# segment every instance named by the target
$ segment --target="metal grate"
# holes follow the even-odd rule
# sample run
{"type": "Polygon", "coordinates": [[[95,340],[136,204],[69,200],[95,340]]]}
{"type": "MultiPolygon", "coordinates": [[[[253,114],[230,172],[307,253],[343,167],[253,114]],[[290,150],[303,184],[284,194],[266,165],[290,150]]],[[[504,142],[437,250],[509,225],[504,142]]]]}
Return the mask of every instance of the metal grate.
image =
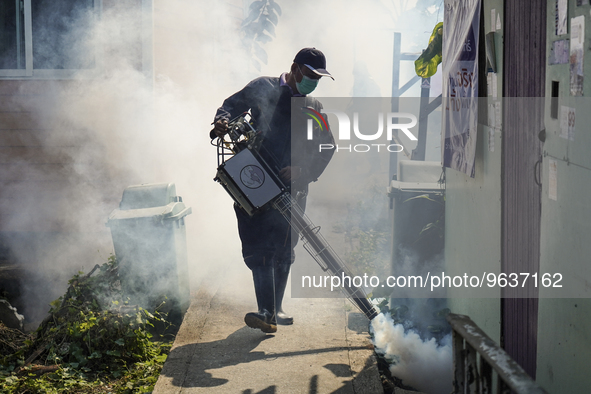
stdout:
{"type": "Polygon", "coordinates": [[[536,383],[514,359],[480,329],[468,316],[456,314],[448,314],[447,319],[452,327],[453,343],[454,383],[454,393],[462,394],[475,393],[492,393],[495,386],[498,393],[537,394],[548,393],[536,383]],[[492,378],[496,375],[496,379],[492,378]]]}

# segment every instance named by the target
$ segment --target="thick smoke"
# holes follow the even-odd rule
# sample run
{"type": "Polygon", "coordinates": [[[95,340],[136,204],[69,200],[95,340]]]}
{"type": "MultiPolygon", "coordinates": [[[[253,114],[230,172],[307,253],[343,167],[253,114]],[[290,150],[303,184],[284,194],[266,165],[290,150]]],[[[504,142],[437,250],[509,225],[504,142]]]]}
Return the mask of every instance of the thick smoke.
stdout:
{"type": "MultiPolygon", "coordinates": [[[[49,302],[64,293],[69,278],[79,270],[89,271],[95,264],[104,262],[113,250],[111,235],[105,223],[110,212],[118,206],[123,189],[132,184],[171,182],[194,213],[186,219],[189,267],[194,290],[206,278],[209,284],[221,279],[231,281],[237,292],[253,297],[250,273],[243,263],[230,197],[213,180],[216,165],[215,150],[209,143],[208,135],[216,108],[230,95],[258,75],[276,76],[289,69],[294,55],[301,47],[315,46],[327,55],[329,69],[337,81],[322,80],[314,95],[318,97],[347,97],[365,90],[354,83],[356,78],[374,82],[366,95],[389,96],[391,91],[392,37],[405,10],[388,1],[362,2],[351,1],[279,2],[283,10],[272,41],[263,46],[269,58],[260,71],[253,68],[249,53],[243,49],[238,32],[244,14],[242,1],[211,2],[155,1],[149,28],[152,32],[153,65],[143,70],[141,55],[142,13],[121,3],[103,0],[103,14],[98,18],[84,14],[81,18],[69,21],[69,30],[76,38],[62,40],[76,49],[75,63],[97,66],[84,71],[76,80],[44,81],[44,94],[26,100],[20,109],[32,114],[45,131],[36,142],[46,155],[59,157],[60,166],[31,167],[26,161],[15,166],[10,178],[10,201],[18,201],[18,207],[2,205],[1,210],[18,213],[5,225],[19,234],[41,233],[33,238],[15,236],[8,241],[13,257],[31,273],[22,298],[27,302],[24,312],[30,322],[43,318],[49,302]],[[52,179],[54,172],[60,178],[40,196],[19,193],[30,179],[52,179]]],[[[430,361],[439,359],[442,365],[448,366],[448,353],[403,333],[383,316],[373,322],[377,347],[386,349],[386,354],[399,355],[404,363],[394,368],[406,371],[401,377],[413,385],[416,374],[435,370],[420,365],[409,351],[432,355],[430,361]]],[[[327,176],[311,187],[310,205],[316,199],[325,202],[330,190],[341,190],[327,176]]],[[[436,19],[430,14],[414,26],[425,26],[425,42],[436,19]]],[[[412,76],[412,64],[402,71],[401,81],[412,76]]],[[[403,51],[419,50],[408,45],[403,31],[403,51]]],[[[323,225],[322,220],[310,215],[313,220],[323,225]]]]}
{"type": "MultiPolygon", "coordinates": [[[[14,213],[4,225],[13,230],[7,237],[12,259],[29,273],[25,281],[19,311],[24,312],[30,322],[43,318],[51,301],[64,293],[69,278],[80,270],[88,272],[94,265],[103,263],[113,251],[111,235],[105,224],[109,213],[118,207],[123,189],[132,184],[172,182],[194,214],[187,218],[188,255],[194,287],[212,270],[231,263],[235,269],[230,277],[237,282],[247,269],[242,266],[230,199],[212,180],[215,173],[215,149],[209,145],[208,133],[215,109],[223,100],[223,96],[242,84],[243,76],[220,78],[217,72],[223,74],[246,62],[246,54],[239,51],[233,52],[240,42],[227,43],[223,46],[234,55],[218,55],[238,62],[220,61],[223,66],[216,71],[208,64],[220,30],[213,30],[198,5],[182,8],[187,16],[176,14],[173,21],[169,12],[181,11],[174,8],[154,9],[153,34],[154,79],[142,66],[138,48],[141,43],[141,12],[122,5],[106,5],[100,18],[83,17],[69,21],[72,34],[85,33],[72,49],[78,59],[98,59],[97,70],[84,70],[73,80],[38,82],[43,87],[40,95],[27,95],[27,83],[22,84],[20,109],[30,114],[43,131],[35,143],[42,157],[51,164],[36,166],[24,161],[12,167],[10,187],[3,191],[4,201],[18,201],[18,206],[3,205],[2,210],[14,213]],[[42,194],[20,193],[37,179],[48,180],[42,194]],[[203,39],[195,42],[194,35],[203,39]]],[[[221,18],[221,10],[213,10],[207,15],[218,22],[216,29],[235,31],[239,25],[239,18],[221,18]]]]}
{"type": "Polygon", "coordinates": [[[412,330],[406,330],[402,324],[395,324],[389,314],[381,314],[371,321],[371,327],[374,337],[374,344],[378,353],[382,354],[387,360],[391,361],[390,371],[392,375],[402,380],[403,384],[407,385],[427,394],[446,394],[452,391],[452,356],[451,335],[447,335],[438,343],[434,337],[429,340],[422,340],[419,334],[412,330]]]}

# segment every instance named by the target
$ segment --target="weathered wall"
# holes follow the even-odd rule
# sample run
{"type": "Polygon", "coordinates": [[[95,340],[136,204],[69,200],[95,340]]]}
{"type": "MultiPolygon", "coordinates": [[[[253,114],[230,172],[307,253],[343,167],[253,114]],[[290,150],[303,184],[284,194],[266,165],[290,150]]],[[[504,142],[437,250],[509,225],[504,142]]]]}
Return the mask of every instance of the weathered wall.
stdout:
{"type": "MultiPolygon", "coordinates": [[[[494,149],[490,143],[489,136],[490,127],[480,124],[478,130],[475,177],[472,178],[454,170],[446,169],[446,198],[445,259],[447,269],[454,272],[480,276],[484,272],[500,272],[501,254],[501,131],[494,132],[494,149]]],[[[500,343],[500,300],[496,298],[454,298],[451,291],[450,309],[455,313],[468,314],[495,342],[500,343]]],[[[500,98],[502,92],[503,60],[502,51],[503,29],[496,31],[495,38],[497,58],[497,93],[500,98]]],[[[495,8],[495,13],[500,15],[503,27],[503,1],[484,1],[482,5],[484,14],[484,32],[491,32],[491,10],[495,8]]],[[[488,99],[490,104],[500,100],[494,99],[491,91],[488,99]]]]}
{"type": "Polygon", "coordinates": [[[116,2],[105,0],[100,8],[102,14],[95,25],[86,21],[72,24],[70,33],[75,35],[78,28],[92,33],[93,39],[73,51],[85,58],[94,59],[96,68],[79,73],[75,70],[36,69],[34,57],[31,77],[3,77],[0,81],[0,256],[2,264],[24,270],[20,278],[21,298],[14,303],[30,322],[43,318],[49,302],[61,293],[68,277],[77,271],[90,269],[94,264],[104,262],[112,250],[110,235],[104,224],[109,212],[118,204],[122,189],[131,183],[130,171],[122,165],[125,149],[114,139],[109,147],[99,134],[114,132],[118,114],[124,111],[115,98],[118,93],[129,91],[123,83],[118,84],[119,90],[103,88],[100,84],[123,68],[121,64],[128,64],[131,71],[125,76],[128,82],[142,69],[144,44],[142,26],[141,0],[116,2]]]}
{"type": "MultiPolygon", "coordinates": [[[[537,360],[538,380],[549,392],[588,393],[591,383],[588,361],[591,357],[591,308],[589,280],[591,273],[589,258],[591,254],[591,208],[588,203],[591,190],[591,135],[588,130],[590,122],[588,109],[591,103],[587,97],[572,97],[569,89],[570,73],[569,64],[548,65],[546,77],[546,114],[545,118],[546,136],[544,147],[543,172],[542,216],[540,272],[561,273],[563,277],[562,285],[565,290],[580,289],[582,298],[564,299],[553,299],[541,298],[539,304],[538,356],[537,360]],[[574,140],[560,137],[560,106],[574,107],[576,116],[574,140]],[[558,82],[558,119],[551,117],[552,81],[558,82]],[[550,163],[556,163],[556,189],[550,186],[550,163]],[[556,200],[550,198],[554,191],[556,191],[556,200]]],[[[568,29],[565,35],[556,35],[554,24],[555,1],[548,1],[547,18],[547,52],[550,57],[552,42],[571,38],[570,18],[581,15],[585,16],[584,55],[584,73],[583,96],[591,96],[591,57],[588,49],[591,38],[590,14],[591,6],[585,5],[577,6],[576,0],[568,1],[568,29]]],[[[548,290],[541,289],[540,296],[544,295],[548,290]]]]}
{"type": "MultiPolygon", "coordinates": [[[[116,2],[104,0],[101,9],[103,18],[109,18],[124,11],[128,13],[125,22],[117,26],[114,21],[108,28],[120,30],[111,37],[115,39],[95,51],[97,68],[91,75],[64,77],[59,75],[13,79],[0,79],[0,232],[65,232],[81,230],[72,225],[62,213],[71,205],[73,211],[78,204],[89,203],[76,200],[80,188],[97,188],[104,195],[113,174],[106,170],[109,165],[106,157],[80,154],[86,144],[93,141],[93,130],[88,124],[83,127],[67,121],[67,100],[80,101],[89,97],[96,86],[96,81],[118,69],[123,58],[136,70],[142,70],[142,0],[129,0],[116,2]]],[[[100,218],[89,218],[93,225],[104,220],[104,212],[100,218]]],[[[96,26],[87,26],[97,35],[102,34],[96,26]]],[[[109,117],[108,108],[98,108],[94,111],[104,110],[103,117],[109,117]]],[[[90,124],[92,115],[88,114],[90,124]]]]}

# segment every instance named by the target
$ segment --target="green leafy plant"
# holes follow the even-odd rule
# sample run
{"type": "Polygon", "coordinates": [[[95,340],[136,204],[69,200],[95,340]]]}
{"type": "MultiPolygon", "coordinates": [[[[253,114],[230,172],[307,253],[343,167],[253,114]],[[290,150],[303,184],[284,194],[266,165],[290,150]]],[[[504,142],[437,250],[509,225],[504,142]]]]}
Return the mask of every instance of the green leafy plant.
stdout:
{"type": "Polygon", "coordinates": [[[71,279],[65,295],[52,302],[48,317],[41,323],[32,338],[23,340],[20,348],[0,359],[0,384],[8,393],[100,392],[138,393],[151,391],[157,379],[171,346],[173,337],[162,332],[155,341],[155,324],[169,328],[166,317],[157,310],[150,311],[127,303],[122,294],[118,274],[118,263],[112,256],[105,265],[97,266],[86,276],[81,271],[71,279]]]}

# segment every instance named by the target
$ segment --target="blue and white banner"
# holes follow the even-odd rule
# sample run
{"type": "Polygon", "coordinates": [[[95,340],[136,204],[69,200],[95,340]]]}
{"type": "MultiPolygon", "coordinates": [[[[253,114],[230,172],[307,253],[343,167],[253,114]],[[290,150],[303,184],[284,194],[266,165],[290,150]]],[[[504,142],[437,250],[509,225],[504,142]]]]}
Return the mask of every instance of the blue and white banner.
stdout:
{"type": "Polygon", "coordinates": [[[443,166],[455,169],[474,178],[475,151],[476,147],[478,103],[478,51],[480,12],[480,0],[446,0],[443,39],[443,112],[443,145],[442,160],[443,166]]]}

